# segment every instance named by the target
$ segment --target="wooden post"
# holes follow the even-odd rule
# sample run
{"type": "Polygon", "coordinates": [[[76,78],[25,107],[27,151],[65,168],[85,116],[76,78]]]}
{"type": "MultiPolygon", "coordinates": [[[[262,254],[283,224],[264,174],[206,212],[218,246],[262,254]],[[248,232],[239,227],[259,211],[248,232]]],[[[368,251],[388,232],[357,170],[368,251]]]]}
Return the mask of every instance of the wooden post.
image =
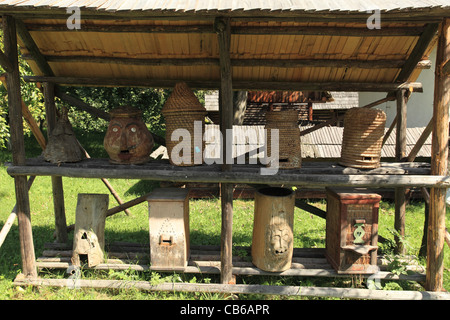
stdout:
{"type": "MultiPolygon", "coordinates": [[[[400,90],[396,92],[397,104],[397,119],[396,142],[396,160],[401,161],[406,157],[406,144],[407,112],[407,101],[406,90],[400,90]]],[[[403,187],[397,187],[395,190],[395,217],[394,228],[399,233],[394,236],[396,243],[396,252],[399,254],[405,254],[405,248],[402,241],[405,235],[405,223],[406,201],[406,189],[403,187]]]]}
{"type": "MultiPolygon", "coordinates": [[[[8,102],[10,122],[10,128],[12,151],[13,165],[25,165],[25,151],[23,134],[22,103],[20,91],[20,78],[18,62],[17,40],[16,33],[15,19],[10,16],[3,16],[2,21],[3,21],[4,45],[5,54],[8,58],[12,65],[13,69],[7,73],[8,102]]],[[[17,176],[14,178],[15,184],[15,190],[20,242],[22,261],[22,272],[25,277],[37,277],[37,273],[31,223],[30,207],[27,180],[27,176],[17,176]]]]}
{"type": "MultiPolygon", "coordinates": [[[[445,63],[450,60],[450,18],[445,18],[439,28],[439,34],[436,59],[433,118],[431,169],[431,175],[447,175],[448,153],[448,144],[449,128],[448,119],[450,96],[450,78],[443,73],[442,69],[445,63]]],[[[425,288],[430,291],[443,291],[443,274],[444,262],[443,264],[444,253],[443,249],[445,240],[446,188],[439,188],[433,187],[430,191],[430,197],[428,237],[427,250],[427,264],[426,283],[425,288]]]]}
{"type": "MultiPolygon", "coordinates": [[[[68,240],[64,198],[63,183],[61,176],[51,176],[54,209],[56,242],[64,243],[68,240]]],[[[44,83],[44,100],[47,123],[47,132],[48,138],[55,127],[57,119],[55,101],[54,84],[50,83],[44,83]]]]}
{"type": "MultiPolygon", "coordinates": [[[[222,171],[231,171],[232,165],[229,160],[232,159],[232,137],[226,134],[232,130],[234,116],[233,111],[232,71],[231,68],[230,51],[231,32],[230,23],[230,19],[220,18],[215,19],[215,30],[218,36],[218,40],[220,55],[220,65],[221,79],[219,95],[220,124],[223,140],[223,154],[224,162],[222,166],[222,171]]],[[[227,284],[233,282],[232,267],[232,231],[233,209],[233,184],[227,183],[221,183],[221,202],[222,216],[221,239],[221,282],[227,284]]]]}

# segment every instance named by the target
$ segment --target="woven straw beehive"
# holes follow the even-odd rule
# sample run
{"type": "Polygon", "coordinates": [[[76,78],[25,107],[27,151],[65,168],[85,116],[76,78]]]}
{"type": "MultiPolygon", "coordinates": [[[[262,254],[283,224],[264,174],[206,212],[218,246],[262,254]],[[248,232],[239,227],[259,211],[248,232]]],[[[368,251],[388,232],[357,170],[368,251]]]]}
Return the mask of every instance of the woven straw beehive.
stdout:
{"type": "Polygon", "coordinates": [[[344,128],[341,154],[341,158],[339,164],[350,167],[370,169],[371,168],[378,168],[380,165],[382,143],[386,119],[386,115],[382,110],[366,108],[352,108],[347,111],[344,120],[344,128]]]}
{"type": "Polygon", "coordinates": [[[266,123],[265,127],[267,130],[267,156],[272,157],[276,155],[272,155],[271,140],[271,129],[279,129],[279,167],[287,169],[301,168],[301,151],[300,130],[298,126],[298,110],[282,110],[280,111],[266,111],[266,123]]]}
{"type": "MultiPolygon", "coordinates": [[[[194,122],[198,121],[201,122],[201,135],[204,131],[205,117],[207,113],[205,109],[191,90],[186,83],[182,82],[177,84],[162,109],[162,113],[165,118],[166,124],[166,146],[171,164],[179,166],[189,166],[198,165],[203,162],[203,158],[204,142],[201,136],[194,138],[194,122]],[[190,161],[181,161],[172,157],[172,150],[176,145],[177,151],[181,150],[185,151],[190,149],[190,161]],[[184,129],[188,131],[190,135],[190,139],[185,138],[178,140],[178,135],[172,142],[172,133],[178,129],[184,129]],[[198,161],[199,156],[195,157],[196,153],[201,155],[201,162],[198,161]],[[201,145],[196,145],[196,141],[201,141],[201,145]]],[[[177,154],[178,157],[186,156],[177,154]]]]}

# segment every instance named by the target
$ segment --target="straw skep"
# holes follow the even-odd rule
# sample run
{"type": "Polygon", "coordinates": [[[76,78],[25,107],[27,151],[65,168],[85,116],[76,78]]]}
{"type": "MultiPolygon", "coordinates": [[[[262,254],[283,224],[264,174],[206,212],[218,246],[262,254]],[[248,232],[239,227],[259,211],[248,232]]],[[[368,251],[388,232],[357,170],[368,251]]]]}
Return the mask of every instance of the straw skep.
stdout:
{"type": "Polygon", "coordinates": [[[298,126],[298,110],[281,110],[279,111],[266,111],[266,123],[265,127],[267,130],[266,156],[273,157],[271,144],[272,130],[277,128],[279,131],[279,167],[287,169],[301,168],[301,151],[300,130],[298,126]]]}
{"type": "Polygon", "coordinates": [[[352,108],[347,111],[344,120],[344,128],[340,164],[344,166],[367,169],[372,168],[378,168],[380,165],[382,143],[386,119],[386,115],[382,110],[367,108],[352,108]]]}
{"type": "Polygon", "coordinates": [[[201,146],[195,145],[196,139],[194,139],[194,121],[201,121],[202,134],[204,131],[205,117],[207,112],[203,105],[202,105],[189,87],[184,82],[176,83],[173,91],[162,108],[162,113],[166,122],[166,145],[171,165],[184,166],[190,166],[202,164],[203,160],[204,141],[201,136],[201,146]],[[190,135],[190,139],[185,138],[181,141],[177,140],[179,137],[174,137],[175,141],[172,141],[172,133],[178,129],[184,129],[188,131],[190,135]],[[187,155],[181,154],[177,154],[177,160],[173,159],[172,152],[177,145],[176,151],[181,150],[184,152],[190,151],[189,160],[186,161],[182,159],[187,159],[187,155]],[[200,164],[194,158],[195,154],[202,152],[200,164]]]}

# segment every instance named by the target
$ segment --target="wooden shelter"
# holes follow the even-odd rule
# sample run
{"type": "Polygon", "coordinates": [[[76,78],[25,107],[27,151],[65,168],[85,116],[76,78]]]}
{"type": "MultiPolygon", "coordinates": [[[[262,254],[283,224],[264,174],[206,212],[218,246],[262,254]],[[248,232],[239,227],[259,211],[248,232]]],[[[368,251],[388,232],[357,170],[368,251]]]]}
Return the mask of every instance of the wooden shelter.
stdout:
{"type": "MultiPolygon", "coordinates": [[[[61,203],[62,191],[61,177],[134,178],[165,181],[200,182],[221,182],[222,222],[220,270],[222,286],[213,285],[194,289],[236,292],[261,292],[261,287],[230,285],[235,274],[263,274],[258,269],[233,267],[232,248],[233,185],[240,182],[256,185],[273,184],[288,184],[311,187],[338,186],[390,187],[396,190],[396,227],[400,235],[404,235],[405,187],[430,187],[426,293],[406,295],[412,298],[443,297],[437,294],[443,289],[443,250],[445,234],[445,194],[450,182],[447,170],[450,38],[450,6],[447,0],[405,0],[400,3],[384,0],[362,1],[346,1],[330,2],[298,0],[284,1],[196,1],[192,0],[154,1],[124,0],[120,1],[2,0],[0,4],[4,33],[4,51],[0,55],[0,62],[7,74],[13,153],[13,162],[7,171],[15,180],[24,283],[58,285],[58,281],[38,279],[32,232],[27,184],[27,176],[48,175],[53,177],[55,200],[61,203]],[[59,166],[25,158],[23,137],[17,41],[23,57],[27,59],[35,75],[24,80],[44,83],[48,122],[54,119],[54,96],[71,101],[79,107],[86,107],[64,93],[64,86],[131,86],[171,88],[179,81],[184,81],[193,89],[220,89],[221,131],[231,129],[233,121],[233,90],[242,90],[386,92],[386,97],[367,106],[372,107],[389,100],[397,100],[396,161],[414,160],[414,154],[405,154],[406,108],[409,95],[423,90],[421,84],[415,81],[422,68],[428,64],[428,56],[437,43],[436,73],[433,116],[426,134],[432,133],[433,148],[431,166],[425,175],[416,171],[414,164],[383,167],[379,170],[347,171],[331,166],[324,168],[307,167],[287,173],[280,169],[276,175],[261,175],[258,166],[229,164],[185,169],[162,164],[129,168],[115,166],[98,159],[85,159],[82,164],[63,164],[59,166]]],[[[55,210],[58,239],[66,238],[64,210],[55,210]]],[[[375,292],[357,292],[356,297],[381,297],[375,292]]],[[[275,293],[299,294],[300,290],[285,288],[275,293]]],[[[319,293],[302,289],[301,294],[314,295],[319,293]]],[[[281,274],[300,275],[297,271],[289,270],[281,274]]],[[[230,147],[231,141],[224,139],[223,148],[230,147]]],[[[348,296],[341,291],[338,296],[348,296]]]]}

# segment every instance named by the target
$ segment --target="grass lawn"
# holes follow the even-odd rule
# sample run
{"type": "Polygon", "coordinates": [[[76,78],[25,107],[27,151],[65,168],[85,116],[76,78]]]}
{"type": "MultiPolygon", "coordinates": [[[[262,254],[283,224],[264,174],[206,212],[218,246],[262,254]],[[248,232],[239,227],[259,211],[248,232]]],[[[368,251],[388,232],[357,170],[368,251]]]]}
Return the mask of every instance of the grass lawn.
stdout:
{"type": "MultiPolygon", "coordinates": [[[[21,262],[17,219],[0,250],[0,300],[40,299],[55,300],[134,299],[225,299],[224,295],[203,293],[196,294],[157,292],[150,293],[133,290],[101,290],[85,289],[75,290],[67,288],[25,288],[12,286],[12,282],[21,269],[21,262]]],[[[37,177],[30,191],[31,215],[36,256],[40,256],[46,242],[53,242],[54,220],[50,177],[37,177]]],[[[190,227],[192,244],[220,244],[221,215],[219,199],[190,200],[190,227]]],[[[148,243],[148,206],[145,202],[130,209],[132,215],[128,216],[122,212],[107,218],[105,237],[108,242],[121,241],[148,243]]],[[[83,278],[145,280],[155,283],[177,281],[204,283],[219,281],[217,275],[184,275],[150,272],[116,271],[84,271],[83,278]]],[[[295,247],[325,247],[325,220],[296,208],[294,222],[295,247]]],[[[356,287],[366,287],[364,280],[353,278],[339,278],[333,279],[298,277],[278,277],[255,276],[237,278],[238,283],[254,283],[278,285],[356,287]]],[[[75,224],[75,211],[78,193],[109,193],[100,179],[83,179],[63,178],[67,224],[75,224]]],[[[233,246],[251,246],[254,200],[235,200],[234,205],[233,230],[233,246]]],[[[416,201],[407,205],[406,224],[406,243],[408,254],[417,255],[421,244],[424,216],[424,202],[416,201]]],[[[13,179],[6,173],[6,167],[0,165],[0,228],[4,224],[15,204],[13,179]]],[[[121,179],[109,181],[126,202],[150,191],[158,184],[153,182],[121,179]]],[[[394,211],[394,203],[382,201],[379,214],[379,234],[388,239],[393,239],[394,211]]],[[[422,290],[417,284],[404,281],[387,281],[382,283],[386,289],[422,290]]],[[[444,288],[450,291],[450,248],[445,244],[444,288]]],[[[239,299],[294,299],[289,297],[249,295],[240,295],[239,299]]],[[[68,278],[63,271],[46,271],[40,276],[52,278],[68,278]]],[[[27,139],[27,151],[30,157],[40,153],[32,139],[27,139]]],[[[86,147],[92,156],[105,157],[101,148],[92,150],[86,147]]],[[[4,152],[0,154],[0,162],[9,161],[10,153],[4,152]]],[[[89,141],[99,139],[100,135],[86,136],[82,140],[89,141]]],[[[314,205],[324,209],[325,201],[314,201],[314,205]]],[[[392,248],[389,243],[381,248],[388,254],[392,248]]],[[[110,195],[110,207],[116,204],[115,199],[110,195]]],[[[448,212],[446,223],[450,228],[448,212]]]]}

